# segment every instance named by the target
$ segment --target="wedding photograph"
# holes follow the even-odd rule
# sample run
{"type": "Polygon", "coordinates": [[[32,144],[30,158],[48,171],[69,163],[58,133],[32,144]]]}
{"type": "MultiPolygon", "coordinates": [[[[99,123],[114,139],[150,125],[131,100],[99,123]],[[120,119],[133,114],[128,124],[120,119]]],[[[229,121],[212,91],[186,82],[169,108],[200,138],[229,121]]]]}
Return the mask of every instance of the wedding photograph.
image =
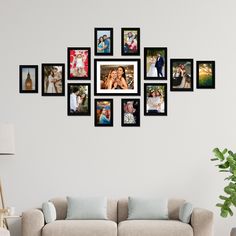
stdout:
{"type": "Polygon", "coordinates": [[[165,47],[145,47],[144,50],[144,79],[147,80],[166,80],[167,78],[167,48],[165,47]]]}
{"type": "Polygon", "coordinates": [[[95,95],[135,95],[140,95],[140,59],[94,59],[94,91],[95,95]]]}
{"type": "Polygon", "coordinates": [[[22,93],[38,93],[38,65],[20,65],[19,68],[19,92],[22,93]]]}
{"type": "Polygon", "coordinates": [[[44,63],[43,65],[42,63],[42,96],[64,96],[65,94],[65,64],[48,64],[44,63]]]}
{"type": "Polygon", "coordinates": [[[139,127],[140,125],[140,99],[121,99],[121,126],[132,127],[139,127]]]}
{"type": "Polygon", "coordinates": [[[67,50],[67,64],[68,80],[82,80],[84,79],[89,80],[90,78],[90,65],[91,57],[90,48],[84,47],[75,47],[77,48],[72,47],[68,47],[67,50]]]}
{"type": "Polygon", "coordinates": [[[167,116],[167,83],[148,83],[144,84],[144,115],[149,116],[167,116]]]}
{"type": "Polygon", "coordinates": [[[170,62],[170,90],[173,91],[193,91],[193,59],[171,59],[170,62]]]}
{"type": "Polygon", "coordinates": [[[133,55],[138,56],[140,55],[140,28],[122,28],[121,31],[121,52],[122,56],[130,56],[128,55],[135,56],[133,55]]]}
{"type": "Polygon", "coordinates": [[[109,127],[113,126],[113,99],[95,99],[94,109],[95,109],[94,115],[95,119],[95,126],[98,127],[104,127],[108,126],[109,127]]]}
{"type": "Polygon", "coordinates": [[[215,61],[197,61],[197,69],[196,67],[197,75],[197,88],[200,89],[215,89],[215,61]]]}
{"type": "Polygon", "coordinates": [[[68,83],[68,112],[68,116],[90,116],[91,114],[91,108],[90,110],[91,102],[91,93],[90,84],[88,83],[68,83]]]}
{"type": "Polygon", "coordinates": [[[95,28],[94,31],[94,43],[95,41],[94,50],[94,55],[97,56],[108,56],[113,55],[113,28],[95,28]]]}

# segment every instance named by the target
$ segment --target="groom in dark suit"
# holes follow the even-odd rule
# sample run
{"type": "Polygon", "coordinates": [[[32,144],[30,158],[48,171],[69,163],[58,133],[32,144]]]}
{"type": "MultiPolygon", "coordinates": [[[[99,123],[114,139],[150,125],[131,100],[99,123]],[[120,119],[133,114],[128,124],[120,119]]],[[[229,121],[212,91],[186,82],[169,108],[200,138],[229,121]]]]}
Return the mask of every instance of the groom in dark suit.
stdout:
{"type": "Polygon", "coordinates": [[[164,60],[160,53],[157,54],[157,59],[155,65],[155,66],[157,69],[157,76],[159,77],[163,77],[162,69],[163,69],[164,64],[164,60]]]}

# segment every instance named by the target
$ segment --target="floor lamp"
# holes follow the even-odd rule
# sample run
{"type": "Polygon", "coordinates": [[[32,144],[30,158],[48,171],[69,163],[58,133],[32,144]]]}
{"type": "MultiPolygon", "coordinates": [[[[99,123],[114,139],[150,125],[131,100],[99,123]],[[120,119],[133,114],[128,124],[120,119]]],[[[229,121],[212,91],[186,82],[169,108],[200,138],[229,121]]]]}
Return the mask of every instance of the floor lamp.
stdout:
{"type": "MultiPolygon", "coordinates": [[[[6,156],[6,157],[10,155],[14,155],[15,153],[14,134],[14,126],[11,124],[2,124],[1,122],[0,127],[0,157],[6,156]]],[[[1,207],[0,205],[0,210],[4,211],[6,206],[5,205],[4,199],[3,188],[1,182],[1,178],[0,180],[0,201],[1,207]]],[[[6,226],[7,226],[7,222],[5,221],[6,226]]]]}

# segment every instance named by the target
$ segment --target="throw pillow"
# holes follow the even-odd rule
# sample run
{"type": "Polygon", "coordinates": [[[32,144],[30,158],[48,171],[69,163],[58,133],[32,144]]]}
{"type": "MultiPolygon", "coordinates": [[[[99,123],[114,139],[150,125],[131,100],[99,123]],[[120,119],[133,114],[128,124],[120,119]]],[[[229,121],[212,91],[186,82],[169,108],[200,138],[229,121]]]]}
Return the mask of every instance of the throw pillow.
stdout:
{"type": "Polygon", "coordinates": [[[193,205],[191,203],[187,202],[185,202],[180,208],[179,215],[179,219],[184,223],[185,223],[189,224],[191,217],[191,216],[193,209],[193,205]]]}
{"type": "Polygon", "coordinates": [[[166,199],[146,198],[130,197],[128,199],[128,220],[153,220],[151,219],[160,220],[164,220],[168,219],[168,200],[166,199]]]}
{"type": "Polygon", "coordinates": [[[55,207],[52,202],[46,202],[42,204],[42,209],[44,216],[45,220],[47,224],[52,222],[56,220],[56,211],[55,207]]]}
{"type": "Polygon", "coordinates": [[[72,197],[67,197],[68,206],[67,211],[67,218],[65,219],[72,220],[101,220],[107,219],[107,199],[104,197],[92,197],[88,198],[76,197],[78,198],[72,197]]]}

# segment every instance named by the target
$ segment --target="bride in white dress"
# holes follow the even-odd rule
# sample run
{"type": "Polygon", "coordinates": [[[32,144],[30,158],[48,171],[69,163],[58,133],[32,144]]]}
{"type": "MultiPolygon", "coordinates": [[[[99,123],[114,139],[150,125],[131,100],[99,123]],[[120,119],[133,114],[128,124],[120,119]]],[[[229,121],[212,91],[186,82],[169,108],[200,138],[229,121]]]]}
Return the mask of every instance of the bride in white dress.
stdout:
{"type": "Polygon", "coordinates": [[[157,70],[155,66],[156,61],[155,57],[151,57],[151,59],[149,61],[150,66],[149,70],[147,74],[148,77],[157,77],[157,70]]]}
{"type": "Polygon", "coordinates": [[[55,84],[55,80],[53,76],[54,75],[52,71],[51,73],[48,77],[48,84],[47,93],[56,93],[55,84]]]}

